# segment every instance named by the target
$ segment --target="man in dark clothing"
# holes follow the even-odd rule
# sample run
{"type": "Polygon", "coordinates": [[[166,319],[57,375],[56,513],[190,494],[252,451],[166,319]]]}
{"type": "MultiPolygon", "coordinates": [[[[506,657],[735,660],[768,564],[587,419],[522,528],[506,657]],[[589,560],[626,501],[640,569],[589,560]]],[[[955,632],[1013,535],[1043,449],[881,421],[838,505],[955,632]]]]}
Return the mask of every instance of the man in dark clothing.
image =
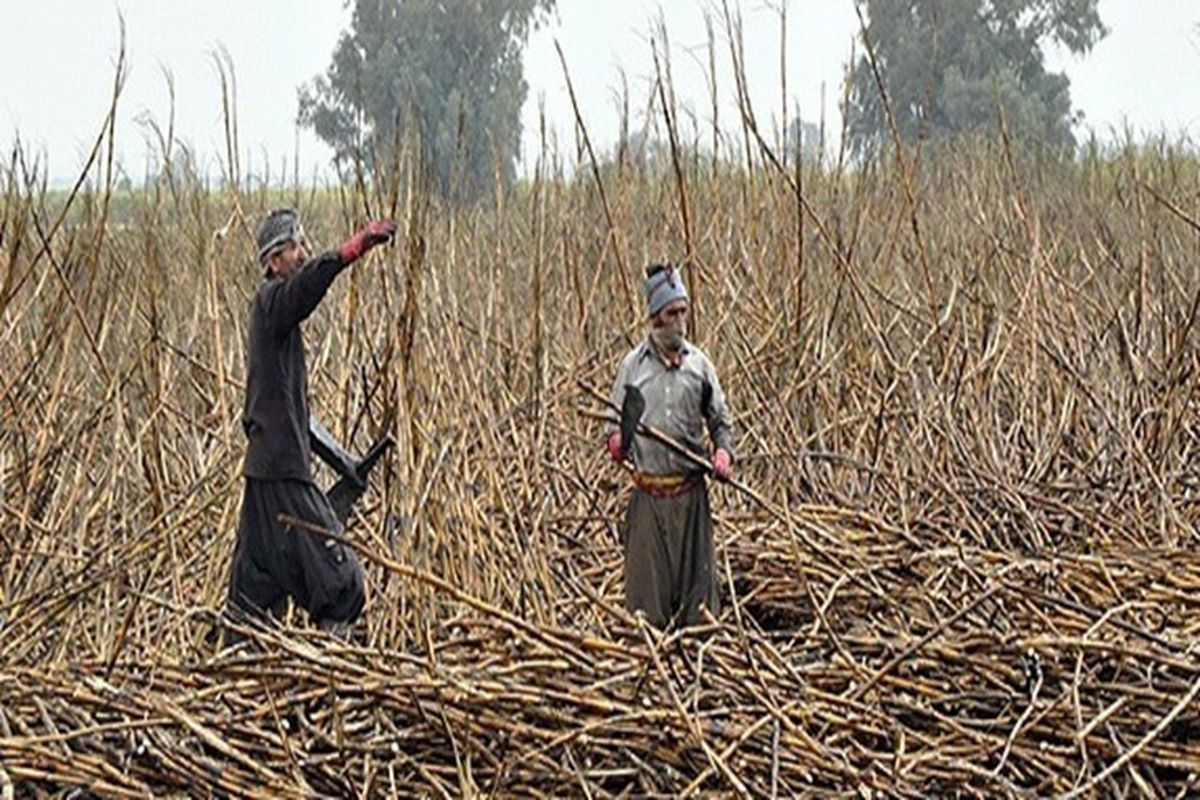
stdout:
{"type": "Polygon", "coordinates": [[[300,324],[315,310],[337,275],[371,248],[392,238],[396,225],[388,220],[373,221],[337,249],[311,258],[296,211],[279,208],[264,219],[257,232],[258,257],[266,276],[252,303],[249,323],[248,368],[243,423],[248,442],[243,471],[245,483],[238,537],[231,565],[228,599],[229,610],[280,617],[289,596],[325,629],[351,625],[361,614],[365,601],[364,574],[353,552],[336,542],[302,530],[290,530],[278,519],[282,515],[302,520],[317,528],[341,534],[343,527],[325,494],[312,482],[306,359],[300,324]]]}
{"type": "MultiPolygon", "coordinates": [[[[635,487],[630,499],[623,530],[625,601],[629,610],[642,613],[655,627],[664,628],[670,623],[694,624],[702,621],[702,605],[715,614],[720,608],[713,566],[713,528],[704,473],[691,461],[656,441],[638,435],[627,453],[633,463],[635,487]]],[[[733,453],[731,416],[713,364],[701,350],[685,339],[688,296],[680,275],[672,266],[650,266],[645,288],[650,323],[649,336],[625,356],[618,371],[610,399],[619,408],[623,405],[627,386],[636,387],[646,400],[642,420],[699,455],[707,452],[701,433],[705,426],[715,448],[712,455],[713,471],[720,480],[731,477],[733,453]]],[[[614,461],[623,459],[619,430],[611,430],[607,447],[614,461]]]]}

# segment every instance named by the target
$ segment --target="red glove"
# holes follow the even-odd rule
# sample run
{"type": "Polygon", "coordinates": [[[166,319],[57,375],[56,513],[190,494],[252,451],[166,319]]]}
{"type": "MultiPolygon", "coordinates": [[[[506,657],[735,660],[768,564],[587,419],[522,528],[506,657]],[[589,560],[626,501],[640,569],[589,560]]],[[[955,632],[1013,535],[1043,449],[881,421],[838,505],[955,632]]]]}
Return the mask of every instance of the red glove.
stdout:
{"type": "Polygon", "coordinates": [[[345,264],[353,263],[373,247],[391,239],[396,230],[396,224],[390,220],[374,220],[339,247],[339,254],[345,264]]]}
{"type": "Polygon", "coordinates": [[[724,449],[719,448],[714,451],[712,461],[714,475],[720,480],[727,481],[732,477],[732,462],[730,454],[724,449]]]}
{"type": "Polygon", "coordinates": [[[618,462],[622,461],[622,457],[620,435],[620,431],[614,431],[607,440],[607,448],[610,456],[614,461],[618,462]]]}

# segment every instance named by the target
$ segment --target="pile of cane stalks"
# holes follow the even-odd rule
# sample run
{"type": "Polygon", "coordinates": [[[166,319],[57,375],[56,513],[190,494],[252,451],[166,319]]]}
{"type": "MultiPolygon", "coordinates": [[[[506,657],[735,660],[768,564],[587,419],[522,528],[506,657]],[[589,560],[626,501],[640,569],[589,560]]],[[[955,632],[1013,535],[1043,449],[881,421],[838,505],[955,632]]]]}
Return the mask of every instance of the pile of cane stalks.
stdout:
{"type": "MultiPolygon", "coordinates": [[[[932,534],[904,533],[859,516],[811,506],[794,508],[794,529],[752,513],[728,522],[722,554],[737,590],[720,622],[663,635],[584,587],[578,600],[603,609],[611,621],[592,630],[532,622],[389,558],[368,555],[375,572],[427,585],[462,607],[459,613],[427,628],[425,643],[402,651],[353,643],[311,629],[236,625],[248,642],[210,656],[199,653],[11,664],[0,670],[0,786],[75,786],[116,798],[168,793],[257,797],[460,795],[585,796],[722,793],[761,797],[850,790],[868,796],[1105,794],[1128,780],[1153,796],[1190,795],[1200,759],[1200,663],[1178,643],[1190,641],[1186,618],[1163,611],[1196,595],[1200,558],[1140,548],[1114,556],[1019,557],[955,545],[932,534]]],[[[180,610],[186,623],[208,622],[207,612],[180,610]]]]}
{"type": "MultiPolygon", "coordinates": [[[[215,187],[164,143],[163,170],[137,189],[117,189],[112,126],[104,127],[78,186],[56,193],[18,146],[0,175],[0,797],[812,796],[1194,796],[1200,792],[1200,498],[1197,325],[1200,314],[1200,164],[1187,146],[1138,146],[1047,162],[998,140],[880,159],[787,164],[744,117],[750,151],[731,162],[683,148],[667,161],[625,156],[568,174],[549,156],[532,179],[474,206],[446,204],[404,155],[352,186],[307,189],[244,178],[235,162],[215,187]],[[295,608],[276,625],[222,616],[240,503],[245,319],[258,280],[251,230],[268,208],[298,204],[317,248],[332,246],[369,216],[397,218],[398,240],[344,273],[305,327],[313,410],[355,452],[384,434],[397,441],[344,533],[366,570],[371,590],[365,620],[343,637],[316,629],[295,608]],[[622,607],[621,520],[631,481],[603,452],[607,390],[620,357],[645,334],[639,289],[644,263],[666,256],[682,259],[692,301],[691,337],[714,360],[736,420],[738,485],[711,483],[721,606],[699,627],[656,631],[622,607]]],[[[664,142],[673,119],[656,111],[646,124],[664,142]]]]}

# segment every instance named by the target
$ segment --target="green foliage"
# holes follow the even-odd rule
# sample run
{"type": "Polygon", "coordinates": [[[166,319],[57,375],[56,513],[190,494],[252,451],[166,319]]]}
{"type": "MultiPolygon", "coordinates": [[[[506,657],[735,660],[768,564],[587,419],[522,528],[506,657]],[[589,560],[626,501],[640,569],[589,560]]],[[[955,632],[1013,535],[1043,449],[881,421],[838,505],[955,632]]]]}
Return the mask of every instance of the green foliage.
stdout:
{"type": "Polygon", "coordinates": [[[326,74],[315,79],[300,90],[300,121],[333,147],[340,164],[360,158],[368,163],[391,156],[397,146],[417,141],[444,194],[471,198],[492,189],[497,179],[506,186],[511,180],[521,137],[520,113],[528,88],[523,76],[523,49],[529,34],[555,6],[556,0],[356,0],[350,29],[341,36],[326,74]]]}
{"type": "MultiPolygon", "coordinates": [[[[1076,54],[1086,53],[1108,32],[1099,17],[1097,0],[865,0],[867,28],[901,140],[912,142],[921,137],[938,139],[961,134],[994,135],[998,132],[1000,110],[1012,138],[1028,143],[1040,143],[1054,150],[1070,150],[1075,145],[1071,129],[1079,117],[1072,112],[1067,76],[1045,70],[1043,46],[1054,41],[1076,54]]],[[[847,112],[849,137],[856,152],[871,151],[889,140],[888,124],[877,83],[866,54],[852,68],[847,112]]]]}

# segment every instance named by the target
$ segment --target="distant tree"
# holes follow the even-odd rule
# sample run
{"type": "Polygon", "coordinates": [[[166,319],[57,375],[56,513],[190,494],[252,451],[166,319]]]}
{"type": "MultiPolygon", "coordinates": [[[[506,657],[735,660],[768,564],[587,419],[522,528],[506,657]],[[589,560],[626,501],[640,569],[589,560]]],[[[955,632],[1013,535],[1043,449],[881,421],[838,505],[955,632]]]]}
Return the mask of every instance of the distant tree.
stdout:
{"type": "Polygon", "coordinates": [[[645,129],[629,131],[613,148],[612,160],[619,163],[632,165],[640,170],[651,169],[664,166],[668,167],[671,163],[670,147],[669,143],[654,137],[645,129]]]}
{"type": "MultiPolygon", "coordinates": [[[[865,0],[867,35],[873,47],[901,139],[910,143],[922,135],[932,139],[961,134],[994,134],[998,129],[997,105],[1003,112],[1007,129],[1014,138],[1041,141],[1054,148],[1073,148],[1072,126],[1081,117],[1071,111],[1068,77],[1045,69],[1043,46],[1054,41],[1076,54],[1087,53],[1108,31],[1098,15],[1098,0],[865,0]]],[[[850,142],[857,151],[869,150],[890,140],[885,111],[870,64],[865,53],[851,69],[847,114],[850,142]]]]}
{"type": "Polygon", "coordinates": [[[554,9],[556,0],[355,0],[351,28],[340,37],[327,72],[300,89],[300,120],[333,148],[338,160],[387,156],[396,142],[406,142],[414,133],[435,170],[442,190],[465,198],[489,191],[497,178],[506,185],[512,177],[521,138],[520,112],[529,88],[523,77],[523,50],[530,32],[554,9]]]}
{"type": "Polygon", "coordinates": [[[818,162],[825,144],[821,127],[816,124],[803,120],[798,114],[789,121],[787,128],[787,157],[792,160],[798,151],[803,164],[814,164],[818,162]]]}

